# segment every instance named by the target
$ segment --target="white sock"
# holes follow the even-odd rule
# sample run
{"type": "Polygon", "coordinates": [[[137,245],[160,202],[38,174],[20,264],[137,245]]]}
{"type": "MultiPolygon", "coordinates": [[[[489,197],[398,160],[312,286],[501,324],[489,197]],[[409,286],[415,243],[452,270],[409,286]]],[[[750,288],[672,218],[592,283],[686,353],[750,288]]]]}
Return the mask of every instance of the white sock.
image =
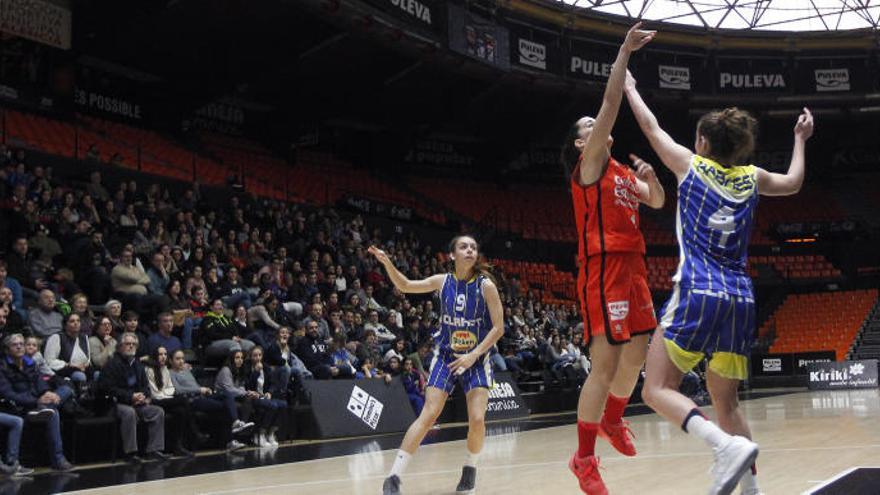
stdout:
{"type": "Polygon", "coordinates": [[[468,451],[468,453],[464,466],[467,466],[476,468],[480,453],[472,453],[468,451]]]}
{"type": "Polygon", "coordinates": [[[742,491],[758,491],[758,485],[756,476],[750,467],[742,477],[740,480],[740,487],[742,491]]]}
{"type": "Polygon", "coordinates": [[[405,470],[410,460],[412,455],[403,450],[399,450],[396,457],[389,476],[401,476],[405,470]]]}
{"type": "Polygon", "coordinates": [[[686,432],[694,435],[703,440],[710,446],[714,448],[719,447],[726,443],[730,438],[730,436],[713,423],[701,415],[693,414],[685,425],[686,432]]]}

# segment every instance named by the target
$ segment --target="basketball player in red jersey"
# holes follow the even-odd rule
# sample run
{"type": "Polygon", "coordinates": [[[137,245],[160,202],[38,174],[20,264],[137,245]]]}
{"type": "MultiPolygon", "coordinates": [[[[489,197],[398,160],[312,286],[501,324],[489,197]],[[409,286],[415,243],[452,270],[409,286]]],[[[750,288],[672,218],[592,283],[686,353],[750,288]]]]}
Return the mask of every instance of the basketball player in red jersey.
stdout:
{"type": "Polygon", "coordinates": [[[630,29],[613,65],[599,113],[595,118],[583,117],[574,124],[564,145],[561,158],[566,169],[574,168],[569,175],[579,240],[579,267],[578,290],[586,339],[589,343],[592,366],[590,375],[581,390],[578,406],[578,450],[572,455],[569,466],[578,479],[582,492],[593,495],[603,495],[608,493],[598,471],[599,461],[594,452],[597,435],[605,438],[622,454],[632,456],[636,454],[627,424],[622,417],[646,357],[649,335],[657,325],[646,276],[644,240],[639,229],[639,202],[658,209],[664,205],[665,195],[651,165],[630,154],[635,171],[613,159],[610,152],[613,141],[610,133],[619,112],[630,54],[651,41],[657,32],[641,30],[639,22],[630,29]]]}

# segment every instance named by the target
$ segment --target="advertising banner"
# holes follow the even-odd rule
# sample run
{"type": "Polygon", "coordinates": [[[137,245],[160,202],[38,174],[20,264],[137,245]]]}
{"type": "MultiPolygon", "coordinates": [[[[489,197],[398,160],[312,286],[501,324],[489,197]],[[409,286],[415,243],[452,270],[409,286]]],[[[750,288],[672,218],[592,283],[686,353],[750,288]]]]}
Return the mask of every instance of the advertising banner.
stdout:
{"type": "Polygon", "coordinates": [[[810,364],[808,370],[809,375],[808,386],[810,390],[827,390],[873,388],[878,388],[878,373],[877,360],[860,360],[856,361],[848,361],[820,363],[816,362],[810,364]]]}
{"type": "Polygon", "coordinates": [[[501,69],[508,70],[510,66],[509,45],[509,34],[507,29],[490,20],[450,3],[448,7],[448,28],[449,46],[452,50],[501,69]]]}
{"type": "Polygon", "coordinates": [[[609,77],[613,61],[616,57],[616,50],[612,47],[597,43],[577,40],[570,40],[566,67],[564,72],[566,76],[578,79],[600,81],[606,81],[609,77]]]}
{"type": "Polygon", "coordinates": [[[364,0],[369,4],[398,17],[421,27],[436,31],[440,29],[441,23],[441,18],[440,11],[443,7],[431,0],[364,0]]]}
{"type": "Polygon", "coordinates": [[[489,399],[486,416],[486,420],[509,419],[529,416],[529,410],[521,394],[516,382],[509,372],[501,372],[495,374],[495,386],[489,391],[489,399]]]}
{"type": "Polygon", "coordinates": [[[321,438],[328,438],[383,433],[404,432],[416,418],[406,393],[399,378],[394,378],[389,385],[382,380],[305,380],[303,385],[310,399],[315,421],[321,438]]]}
{"type": "Polygon", "coordinates": [[[559,47],[559,38],[554,35],[537,30],[522,28],[512,28],[510,32],[511,46],[511,65],[525,69],[545,73],[560,74],[562,66],[562,53],[559,47]]]}
{"type": "Polygon", "coordinates": [[[791,91],[791,77],[783,60],[767,60],[753,61],[745,59],[731,59],[719,58],[717,62],[716,89],[719,93],[786,93],[791,91]]]}

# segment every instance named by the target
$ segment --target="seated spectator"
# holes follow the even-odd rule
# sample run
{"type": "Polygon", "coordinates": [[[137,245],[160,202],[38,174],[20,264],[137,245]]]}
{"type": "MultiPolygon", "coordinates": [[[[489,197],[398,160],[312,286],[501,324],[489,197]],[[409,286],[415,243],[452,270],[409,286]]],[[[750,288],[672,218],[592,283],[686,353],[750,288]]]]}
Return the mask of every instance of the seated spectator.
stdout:
{"type": "Polygon", "coordinates": [[[243,432],[254,426],[254,423],[247,423],[240,420],[234,395],[220,391],[215,391],[209,388],[200,386],[187,365],[181,349],[172,354],[170,375],[174,390],[174,396],[186,398],[189,409],[195,412],[203,412],[210,416],[215,416],[225,417],[227,426],[224,430],[224,442],[229,450],[236,450],[241,448],[245,445],[233,439],[232,435],[243,432]]]}
{"type": "Polygon", "coordinates": [[[157,319],[158,328],[149,338],[147,344],[147,354],[154,354],[156,350],[160,346],[165,348],[167,352],[172,353],[184,347],[180,340],[176,336],[172,335],[173,325],[173,316],[169,313],[161,313],[157,319]]]}
{"type": "Polygon", "coordinates": [[[239,276],[238,268],[231,266],[226,271],[225,278],[218,291],[217,296],[223,299],[224,304],[228,307],[233,308],[237,307],[239,304],[243,304],[246,309],[252,306],[252,298],[245,285],[239,276]]]}
{"type": "Polygon", "coordinates": [[[577,371],[573,367],[574,357],[569,355],[566,348],[564,349],[558,335],[554,335],[546,347],[544,361],[559,380],[566,383],[571,384],[579,383],[577,371]]]}
{"type": "Polygon", "coordinates": [[[415,369],[412,359],[406,358],[403,362],[403,369],[401,375],[403,385],[417,418],[420,415],[425,401],[425,388],[426,380],[424,376],[415,369]]]}
{"type": "Polygon", "coordinates": [[[199,288],[205,290],[205,296],[207,299],[207,287],[203,277],[203,269],[201,265],[195,265],[192,269],[192,275],[186,280],[185,291],[186,294],[194,297],[194,289],[199,288]]]}
{"type": "Polygon", "coordinates": [[[433,356],[433,342],[430,340],[426,340],[419,343],[415,352],[410,354],[406,357],[412,360],[414,369],[426,376],[428,376],[430,369],[429,370],[433,356]]]}
{"type": "Polygon", "coordinates": [[[113,330],[111,320],[106,316],[102,316],[98,320],[95,332],[89,339],[90,359],[93,367],[98,371],[110,360],[116,351],[117,346],[117,342],[113,335],[113,330]]]}
{"type": "Polygon", "coordinates": [[[290,329],[287,327],[281,327],[277,333],[277,337],[268,348],[266,351],[265,358],[266,363],[285,372],[279,376],[288,383],[288,390],[296,391],[301,385],[303,380],[313,378],[312,374],[292,350],[289,343],[290,337],[290,329]]]}
{"type": "Polygon", "coordinates": [[[383,362],[387,363],[392,357],[397,357],[398,361],[402,362],[406,353],[407,344],[406,340],[402,338],[398,338],[394,343],[390,349],[384,354],[383,362]]]}
{"type": "MultiPolygon", "coordinates": [[[[138,336],[139,342],[146,343],[151,334],[144,326],[140,325],[140,318],[139,314],[133,311],[127,311],[122,315],[123,329],[123,333],[134,333],[138,336]]],[[[143,349],[138,349],[137,357],[140,358],[146,357],[148,353],[145,344],[143,349]]]]}
{"type": "Polygon", "coordinates": [[[381,367],[384,362],[383,355],[380,347],[378,343],[378,339],[375,332],[371,330],[365,331],[363,343],[359,347],[357,353],[357,360],[363,365],[364,362],[369,359],[374,365],[381,367]]]}
{"type": "Polygon", "coordinates": [[[401,375],[402,369],[401,362],[396,356],[392,356],[387,362],[384,369],[386,377],[386,381],[390,381],[391,378],[401,375]]]}
{"type": "Polygon", "coordinates": [[[44,339],[62,331],[62,314],[56,310],[55,305],[56,302],[55,295],[52,291],[45,289],[39,292],[38,305],[29,311],[28,322],[34,334],[44,339]]]}
{"type": "Polygon", "coordinates": [[[264,297],[263,302],[259,302],[248,310],[248,318],[254,328],[254,333],[248,336],[248,339],[254,342],[259,346],[264,347],[272,341],[278,329],[282,326],[289,326],[290,323],[289,318],[279,306],[279,302],[276,297],[270,294],[264,297]]]}
{"type": "Polygon", "coordinates": [[[233,323],[237,326],[237,334],[247,336],[254,334],[254,330],[250,323],[248,316],[248,311],[243,304],[239,304],[235,309],[232,318],[233,323]]]}
{"type": "Polygon", "coordinates": [[[364,303],[367,309],[373,311],[384,311],[385,309],[375,298],[375,290],[373,285],[369,284],[365,286],[364,291],[365,295],[364,299],[364,303]]]}
{"type": "Polygon", "coordinates": [[[253,410],[253,400],[259,397],[255,392],[249,392],[246,388],[248,377],[248,369],[245,363],[245,355],[243,351],[239,350],[234,350],[230,352],[223,368],[219,371],[215,380],[215,389],[219,392],[227,394],[235,398],[239,411],[239,417],[244,421],[248,421],[252,414],[253,410]]]}
{"type": "Polygon", "coordinates": [[[588,375],[591,369],[591,363],[582,350],[583,346],[583,332],[579,333],[573,332],[573,340],[567,343],[567,349],[569,355],[573,356],[574,360],[573,365],[575,369],[579,371],[582,376],[588,375]]]}
{"type": "Polygon", "coordinates": [[[136,358],[136,351],[139,343],[136,334],[124,333],[120,338],[117,352],[102,370],[99,382],[101,388],[109,394],[116,403],[116,414],[120,422],[120,429],[123,440],[122,448],[125,461],[130,464],[140,464],[144,459],[138,456],[137,425],[140,420],[148,424],[148,439],[146,449],[146,457],[153,460],[164,461],[170,457],[163,452],[165,445],[164,425],[165,419],[163,409],[151,404],[150,393],[144,366],[136,358]]]}
{"type": "Polygon", "coordinates": [[[166,304],[169,309],[174,312],[183,311],[190,313],[191,311],[188,297],[183,292],[181,282],[176,279],[172,279],[167,286],[166,295],[166,304]]]}
{"type": "Polygon", "coordinates": [[[217,267],[209,267],[206,274],[204,278],[207,294],[209,298],[215,297],[219,292],[222,281],[219,277],[217,267]]]}
{"type": "Polygon", "coordinates": [[[170,277],[167,272],[165,266],[165,256],[160,252],[155,252],[151,258],[151,265],[147,271],[150,281],[147,287],[150,294],[161,296],[165,295],[166,289],[170,281],[170,277]]]}
{"type": "Polygon", "coordinates": [[[71,297],[70,301],[72,313],[77,314],[80,318],[80,332],[89,337],[92,333],[95,321],[94,313],[89,309],[87,296],[83,293],[80,292],[71,297]]]}
{"type": "Polygon", "coordinates": [[[50,336],[46,342],[45,351],[45,357],[49,366],[58,376],[70,378],[73,382],[81,384],[86,382],[91,365],[89,343],[88,337],[80,332],[80,317],[75,313],[69,313],[64,320],[64,331],[50,336]]]}
{"type": "Polygon", "coordinates": [[[296,353],[302,360],[311,373],[318,379],[341,378],[352,378],[355,374],[347,367],[340,368],[335,366],[327,344],[319,337],[318,323],[315,321],[310,321],[306,327],[306,335],[297,343],[296,353]]]}
{"type": "Polygon", "coordinates": [[[241,327],[234,321],[224,314],[224,302],[220,299],[215,299],[211,306],[211,310],[205,315],[200,326],[199,333],[205,346],[205,354],[210,359],[224,359],[233,348],[239,348],[247,353],[254,347],[255,343],[247,339],[240,333],[241,327]]]}
{"type": "Polygon", "coordinates": [[[25,326],[24,322],[19,313],[14,310],[9,302],[11,299],[11,292],[7,286],[0,289],[0,339],[8,335],[15,333],[30,334],[29,329],[25,326]]]}
{"type": "Polygon", "coordinates": [[[58,471],[69,471],[74,468],[64,456],[61,435],[60,415],[58,409],[62,402],[60,397],[49,389],[47,382],[40,377],[32,360],[25,355],[25,340],[21,334],[13,334],[4,339],[5,355],[0,361],[0,397],[12,403],[20,415],[28,421],[45,421],[48,446],[52,461],[52,468],[58,471]]]}
{"type": "Polygon", "coordinates": [[[8,288],[12,295],[11,304],[13,309],[19,312],[19,314],[23,319],[28,315],[24,310],[24,304],[22,288],[18,280],[8,275],[8,266],[5,260],[0,260],[0,288],[8,288]]]}
{"type": "Polygon", "coordinates": [[[34,295],[34,291],[46,289],[48,286],[47,282],[43,279],[43,274],[37,266],[29,249],[29,241],[25,235],[16,235],[13,240],[11,250],[7,255],[6,261],[8,275],[18,281],[25,293],[29,292],[34,295]]]}
{"type": "Polygon", "coordinates": [[[347,340],[344,334],[337,334],[334,338],[331,350],[331,356],[334,366],[340,369],[340,375],[345,376],[356,377],[357,373],[356,360],[355,356],[346,348],[347,340]]]}
{"type": "Polygon", "coordinates": [[[257,394],[253,401],[253,406],[257,417],[256,424],[260,427],[254,437],[254,445],[261,447],[279,446],[276,435],[281,416],[287,407],[286,401],[273,397],[273,390],[277,394],[279,386],[286,391],[286,384],[277,384],[272,382],[272,375],[262,361],[263,351],[260,346],[255,346],[249,354],[248,375],[246,386],[247,391],[257,394]]]}
{"type": "Polygon", "coordinates": [[[318,325],[318,334],[321,340],[329,344],[332,340],[332,334],[331,334],[328,322],[323,318],[323,305],[320,303],[315,303],[310,306],[309,316],[302,321],[307,325],[311,322],[316,322],[318,325]]]}
{"type": "Polygon", "coordinates": [[[32,360],[39,375],[45,379],[50,379],[55,377],[55,372],[49,365],[40,350],[42,347],[42,340],[37,337],[25,337],[25,355],[32,360]]]}
{"type": "Polygon", "coordinates": [[[109,317],[113,327],[114,334],[119,335],[125,331],[125,325],[122,316],[122,303],[114,298],[106,302],[104,306],[104,314],[109,317]]]}
{"type": "Polygon", "coordinates": [[[185,349],[192,349],[193,335],[200,326],[205,315],[209,310],[209,302],[206,289],[199,287],[194,287],[189,303],[190,315],[184,321],[182,336],[182,342],[185,349]]]}
{"type": "Polygon", "coordinates": [[[120,262],[111,270],[111,285],[114,292],[125,298],[126,304],[136,308],[140,314],[155,314],[155,309],[160,303],[158,296],[150,296],[147,287],[151,281],[148,275],[140,268],[133,263],[134,259],[133,252],[126,248],[120,255],[120,262]]]}
{"type": "Polygon", "coordinates": [[[145,371],[150,393],[151,404],[163,408],[166,417],[173,416],[175,425],[173,437],[175,441],[173,451],[175,455],[183,457],[193,457],[193,453],[184,446],[188,438],[192,447],[205,440],[207,436],[200,432],[191,415],[186,398],[175,394],[175,389],[168,366],[167,352],[161,345],[151,355],[145,366],[145,371]]]}
{"type": "Polygon", "coordinates": [[[393,341],[397,339],[397,336],[392,332],[383,324],[379,320],[379,313],[375,310],[371,310],[368,314],[368,320],[364,325],[364,330],[374,332],[380,344],[380,345],[385,344],[390,345],[393,341]]]}

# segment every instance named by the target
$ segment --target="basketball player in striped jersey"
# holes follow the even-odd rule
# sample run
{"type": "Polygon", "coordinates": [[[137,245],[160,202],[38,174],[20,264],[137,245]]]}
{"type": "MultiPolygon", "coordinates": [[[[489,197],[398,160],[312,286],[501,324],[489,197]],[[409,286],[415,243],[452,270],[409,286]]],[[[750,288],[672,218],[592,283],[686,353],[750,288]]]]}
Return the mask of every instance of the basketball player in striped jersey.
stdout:
{"type": "Polygon", "coordinates": [[[450,272],[411,282],[398,270],[385,252],[373,246],[368,251],[384,266],[393,284],[403,293],[424,293],[437,292],[440,298],[440,326],[433,335],[437,350],[430,366],[430,376],[427,383],[425,404],[420,415],[407,431],[390,473],[383,485],[383,495],[400,494],[400,478],[411,457],[442,411],[448,397],[458,383],[465,395],[469,419],[467,445],[468,452],[456,494],[475,494],[477,462],[485,439],[485,417],[490,389],[495,385],[488,353],[503,334],[503,311],[497,287],[488,267],[480,261],[478,244],[473,237],[462,235],[454,238],[449,245],[450,272]]]}
{"type": "Polygon", "coordinates": [[[747,113],[733,107],[703,115],[697,122],[695,152],[677,143],[663,130],[637,91],[635,80],[627,73],[625,92],[641,129],[662,161],[678,177],[678,197],[676,228],[680,257],[673,293],[661,311],[660,334],[652,341],[647,360],[643,398],[659,414],[707,442],[714,450],[715,461],[711,494],[730,494],[740,483],[743,494],[759,494],[754,464],[759,446],[750,440],[750,430],[738,407],[737,392],[740,381],[748,376],[747,363],[755,330],[755,305],[752,283],[747,270],[747,250],[759,195],[778,196],[796,194],[800,189],[804,178],[806,142],[813,133],[813,117],[806,107],[795,124],[792,159],[787,174],[772,173],[748,163],[754,149],[757,122],[747,113]],[[681,378],[704,358],[708,358],[707,385],[717,417],[718,425],[709,421],[691,400],[677,391],[681,378]]]}
{"type": "Polygon", "coordinates": [[[598,470],[600,461],[595,455],[596,437],[601,436],[623,455],[635,456],[636,450],[630,438],[631,433],[622,417],[637,380],[646,355],[649,336],[656,326],[653,304],[647,282],[644,239],[639,229],[639,204],[644,203],[654,208],[661,208],[665,201],[665,193],[650,165],[630,154],[635,171],[615,160],[610,151],[613,141],[610,133],[616,120],[622,98],[627,65],[630,54],[652,40],[656,32],[640,30],[640,22],[630,29],[614,63],[605,91],[602,105],[596,117],[583,117],[576,122],[564,144],[561,160],[564,167],[571,169],[569,176],[579,240],[578,262],[579,266],[578,292],[584,325],[584,339],[588,342],[592,368],[580,394],[577,413],[578,450],[571,457],[569,467],[578,479],[582,492],[593,495],[606,495],[607,490],[598,470]]]}

